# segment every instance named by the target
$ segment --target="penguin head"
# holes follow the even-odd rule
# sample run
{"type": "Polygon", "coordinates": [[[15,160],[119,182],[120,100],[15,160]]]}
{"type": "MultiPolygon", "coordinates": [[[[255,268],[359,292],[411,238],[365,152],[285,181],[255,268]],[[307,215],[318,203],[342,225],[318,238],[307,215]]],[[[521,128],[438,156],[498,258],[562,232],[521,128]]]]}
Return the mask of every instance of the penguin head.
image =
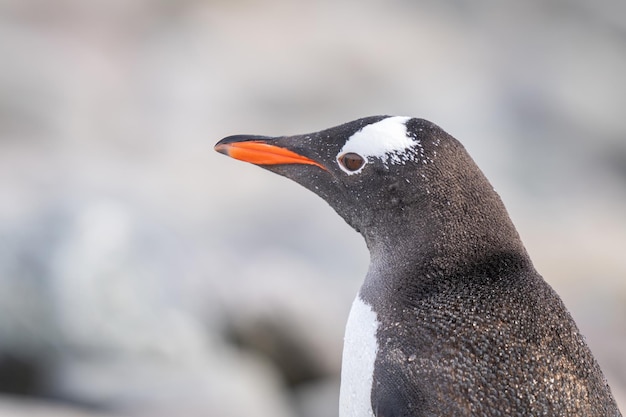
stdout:
{"type": "Polygon", "coordinates": [[[451,205],[450,200],[464,191],[464,182],[474,176],[483,176],[460,143],[434,124],[423,119],[391,116],[371,116],[315,133],[293,136],[271,137],[247,135],[230,136],[215,144],[216,151],[237,159],[252,163],[296,181],[325,199],[351,226],[362,234],[368,243],[377,237],[401,233],[409,225],[417,225],[425,232],[437,233],[432,217],[426,222],[425,211],[444,210],[451,205]]]}

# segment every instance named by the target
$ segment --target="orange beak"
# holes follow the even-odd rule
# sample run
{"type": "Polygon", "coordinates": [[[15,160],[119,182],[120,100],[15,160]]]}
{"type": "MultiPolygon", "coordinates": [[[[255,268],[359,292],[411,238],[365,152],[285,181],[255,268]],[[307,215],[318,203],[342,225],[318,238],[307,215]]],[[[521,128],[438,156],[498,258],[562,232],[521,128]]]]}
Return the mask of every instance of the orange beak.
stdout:
{"type": "Polygon", "coordinates": [[[326,170],[322,165],[313,160],[286,149],[260,141],[252,141],[230,142],[222,143],[222,141],[215,145],[214,149],[219,152],[235,159],[259,165],[299,164],[314,165],[326,170]]]}

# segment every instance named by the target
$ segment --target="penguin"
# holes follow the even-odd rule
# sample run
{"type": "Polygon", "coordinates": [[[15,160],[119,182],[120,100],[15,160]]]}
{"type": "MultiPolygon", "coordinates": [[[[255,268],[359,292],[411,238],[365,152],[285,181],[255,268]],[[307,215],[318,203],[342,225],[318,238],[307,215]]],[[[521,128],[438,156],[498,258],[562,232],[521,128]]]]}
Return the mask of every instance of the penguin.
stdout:
{"type": "Polygon", "coordinates": [[[215,144],[215,150],[236,159],[252,163],[298,182],[324,199],[352,227],[363,236],[370,253],[369,269],[349,313],[344,341],[340,391],[340,417],[503,416],[621,416],[606,379],[561,299],[536,271],[498,194],[458,140],[425,119],[391,116],[371,116],[311,134],[275,137],[240,135],[227,137],[215,144]]]}

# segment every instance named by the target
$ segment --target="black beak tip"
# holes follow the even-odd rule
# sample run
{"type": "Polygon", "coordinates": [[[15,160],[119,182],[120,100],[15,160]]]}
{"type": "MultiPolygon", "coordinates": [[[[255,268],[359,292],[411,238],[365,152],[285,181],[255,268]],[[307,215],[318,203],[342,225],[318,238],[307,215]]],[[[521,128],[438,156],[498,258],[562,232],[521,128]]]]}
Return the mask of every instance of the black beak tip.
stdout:
{"type": "Polygon", "coordinates": [[[258,135],[233,135],[224,138],[219,141],[215,146],[216,151],[221,145],[226,145],[234,143],[253,141],[259,141],[264,142],[271,138],[258,135]]]}

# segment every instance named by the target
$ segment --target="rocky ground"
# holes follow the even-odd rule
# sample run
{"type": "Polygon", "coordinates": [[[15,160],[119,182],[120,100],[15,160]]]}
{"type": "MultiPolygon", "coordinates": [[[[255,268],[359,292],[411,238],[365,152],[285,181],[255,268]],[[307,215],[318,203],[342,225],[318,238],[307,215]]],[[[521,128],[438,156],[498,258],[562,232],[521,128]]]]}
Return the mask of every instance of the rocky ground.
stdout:
{"type": "Polygon", "coordinates": [[[211,149],[218,139],[234,133],[291,134],[313,131],[371,114],[398,114],[429,118],[463,141],[502,196],[540,272],[563,297],[603,367],[622,409],[626,410],[626,150],[626,5],[606,0],[594,2],[550,0],[500,4],[489,1],[362,1],[330,2],[248,1],[52,0],[47,2],[8,0],[0,3],[0,312],[0,416],[210,416],[336,417],[342,332],[349,307],[368,265],[365,244],[323,201],[289,181],[217,154],[211,149]]]}

